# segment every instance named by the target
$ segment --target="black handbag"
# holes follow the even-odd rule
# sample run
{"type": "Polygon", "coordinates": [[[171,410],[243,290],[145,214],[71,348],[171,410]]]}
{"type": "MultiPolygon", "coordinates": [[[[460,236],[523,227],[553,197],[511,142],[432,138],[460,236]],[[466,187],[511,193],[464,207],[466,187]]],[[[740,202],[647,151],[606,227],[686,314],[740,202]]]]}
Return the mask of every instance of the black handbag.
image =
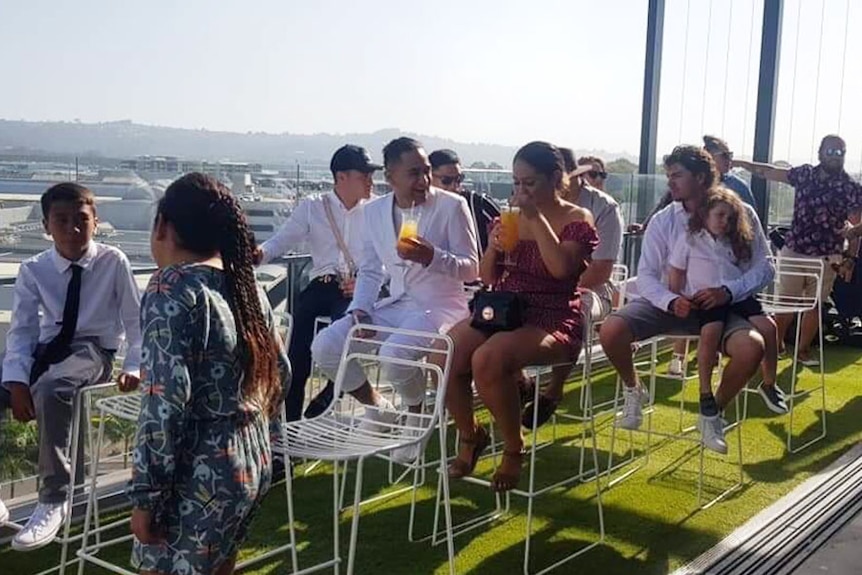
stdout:
{"type": "Polygon", "coordinates": [[[475,329],[479,330],[489,335],[503,331],[511,331],[522,326],[524,321],[524,312],[526,308],[526,303],[520,295],[514,292],[481,290],[476,293],[469,305],[472,316],[470,325],[475,329]]]}

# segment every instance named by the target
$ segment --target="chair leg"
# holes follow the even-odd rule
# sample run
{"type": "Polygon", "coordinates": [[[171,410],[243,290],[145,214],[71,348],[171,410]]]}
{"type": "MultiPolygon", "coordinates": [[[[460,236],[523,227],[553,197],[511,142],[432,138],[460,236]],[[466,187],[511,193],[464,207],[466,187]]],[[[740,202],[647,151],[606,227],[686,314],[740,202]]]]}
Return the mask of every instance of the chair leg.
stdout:
{"type": "Polygon", "coordinates": [[[351,529],[348,554],[348,558],[347,575],[353,575],[355,564],[356,546],[358,535],[359,520],[361,499],[361,492],[364,464],[364,458],[359,458],[356,463],[356,472],[355,487],[353,509],[353,515],[351,523],[351,529]]]}
{"type": "Polygon", "coordinates": [[[291,462],[289,457],[285,454],[285,487],[289,525],[289,535],[291,551],[292,571],[295,573],[299,571],[296,541],[295,524],[295,514],[292,497],[292,481],[291,462]]]}
{"type": "Polygon", "coordinates": [[[72,407],[72,415],[71,438],[69,455],[70,467],[70,482],[67,489],[66,504],[67,508],[63,528],[63,534],[61,538],[61,549],[60,560],[57,567],[58,575],[64,575],[67,564],[69,540],[71,526],[77,470],[80,463],[78,459],[79,437],[81,426],[81,415],[84,392],[78,391],[73,394],[72,407]]]}
{"type": "MultiPolygon", "coordinates": [[[[91,517],[91,513],[95,513],[98,519],[96,495],[98,471],[99,470],[101,450],[104,439],[104,429],[105,415],[101,413],[95,446],[91,472],[90,491],[88,495],[83,530],[81,537],[81,551],[86,553],[89,540],[89,533],[91,517]]],[[[83,558],[79,558],[78,571],[78,575],[83,575],[84,571],[84,562],[83,558]]],[[[98,531],[98,524],[96,528],[98,531]]]]}
{"type": "Polygon", "coordinates": [[[338,461],[333,461],[333,549],[334,547],[333,558],[334,563],[333,567],[335,575],[339,575],[341,559],[340,554],[340,536],[339,538],[340,528],[339,524],[341,503],[339,484],[339,473],[338,469],[339,465],[338,461]]]}

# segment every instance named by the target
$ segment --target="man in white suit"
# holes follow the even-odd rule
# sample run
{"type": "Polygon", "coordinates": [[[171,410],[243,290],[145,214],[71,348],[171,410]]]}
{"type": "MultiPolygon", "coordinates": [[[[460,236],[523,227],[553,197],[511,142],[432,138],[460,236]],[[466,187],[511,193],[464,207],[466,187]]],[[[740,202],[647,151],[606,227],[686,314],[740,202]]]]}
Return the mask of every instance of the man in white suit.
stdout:
{"type": "MultiPolygon", "coordinates": [[[[475,227],[466,202],[462,197],[430,186],[431,167],[426,152],[418,141],[403,137],[391,141],[384,149],[385,177],[395,192],[372,200],[364,206],[364,239],[354,296],[346,316],[318,334],[312,345],[312,357],[328,377],[335,378],[348,332],[353,325],[360,323],[428,332],[440,332],[468,316],[467,298],[462,284],[478,279],[478,257],[475,227]],[[418,219],[418,236],[407,239],[397,239],[404,219],[418,219]],[[390,277],[389,296],[377,301],[386,272],[390,277]]],[[[373,389],[360,366],[353,362],[347,368],[342,389],[369,407],[366,417],[384,426],[394,422],[395,416],[392,404],[373,389]]],[[[417,370],[392,365],[382,375],[382,379],[395,385],[404,403],[412,412],[419,412],[424,398],[425,380],[417,370]]],[[[416,337],[395,335],[389,337],[378,353],[383,356],[416,359],[416,353],[392,344],[427,346],[430,342],[416,337]]]]}

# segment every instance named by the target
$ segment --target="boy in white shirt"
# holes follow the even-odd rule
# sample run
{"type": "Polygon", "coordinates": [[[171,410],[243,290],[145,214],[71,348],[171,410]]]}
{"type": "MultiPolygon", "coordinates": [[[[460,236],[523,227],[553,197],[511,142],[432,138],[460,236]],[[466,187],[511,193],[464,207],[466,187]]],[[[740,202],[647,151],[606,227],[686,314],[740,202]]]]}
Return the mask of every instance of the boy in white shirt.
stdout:
{"type": "MultiPolygon", "coordinates": [[[[120,250],[92,241],[98,221],[93,192],[77,183],[60,183],[48,189],[41,197],[44,227],[54,240],[54,247],[22,262],[15,285],[12,318],[0,380],[0,419],[10,407],[16,420],[25,422],[36,418],[39,432],[39,474],[41,481],[38,504],[27,524],[13,539],[12,548],[21,551],[33,550],[52,542],[69,511],[66,502],[71,483],[81,478],[70,478],[70,465],[65,453],[70,441],[73,396],[82,387],[110,380],[114,355],[125,336],[128,346],[119,384],[122,390],[134,389],[138,384],[141,348],[140,297],[128,259],[120,250]]],[[[82,477],[83,465],[77,469],[82,477]]]]}
{"type": "MultiPolygon", "coordinates": [[[[701,290],[725,285],[742,277],[741,263],[752,260],[754,235],[741,200],[732,190],[718,186],[707,193],[705,205],[692,215],[686,233],[679,236],[670,251],[668,277],[670,291],[683,296],[681,305],[674,308],[674,314],[683,319],[694,314],[700,326],[697,361],[700,384],[700,416],[708,421],[720,418],[719,411],[712,389],[712,373],[715,367],[725,325],[731,313],[746,319],[764,336],[766,347],[763,362],[764,381],[774,389],[777,369],[777,343],[774,325],[765,314],[759,301],[753,295],[735,303],[729,303],[701,311],[692,304],[692,297],[701,290]]],[[[706,446],[721,453],[727,453],[727,446],[722,437],[710,442],[705,442],[706,446]]],[[[779,397],[778,402],[783,405],[784,397],[779,397]]]]}

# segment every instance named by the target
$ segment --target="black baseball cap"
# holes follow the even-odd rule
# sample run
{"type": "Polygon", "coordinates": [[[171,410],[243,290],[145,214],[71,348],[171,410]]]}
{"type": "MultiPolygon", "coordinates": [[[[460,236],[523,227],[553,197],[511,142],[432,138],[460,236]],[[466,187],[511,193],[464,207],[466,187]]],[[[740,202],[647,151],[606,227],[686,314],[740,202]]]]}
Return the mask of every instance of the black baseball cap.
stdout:
{"type": "Polygon", "coordinates": [[[354,145],[345,145],[338,149],[334,154],[331,160],[330,169],[334,176],[337,172],[353,170],[368,173],[383,169],[382,165],[373,162],[368,152],[365,148],[354,145]]]}

